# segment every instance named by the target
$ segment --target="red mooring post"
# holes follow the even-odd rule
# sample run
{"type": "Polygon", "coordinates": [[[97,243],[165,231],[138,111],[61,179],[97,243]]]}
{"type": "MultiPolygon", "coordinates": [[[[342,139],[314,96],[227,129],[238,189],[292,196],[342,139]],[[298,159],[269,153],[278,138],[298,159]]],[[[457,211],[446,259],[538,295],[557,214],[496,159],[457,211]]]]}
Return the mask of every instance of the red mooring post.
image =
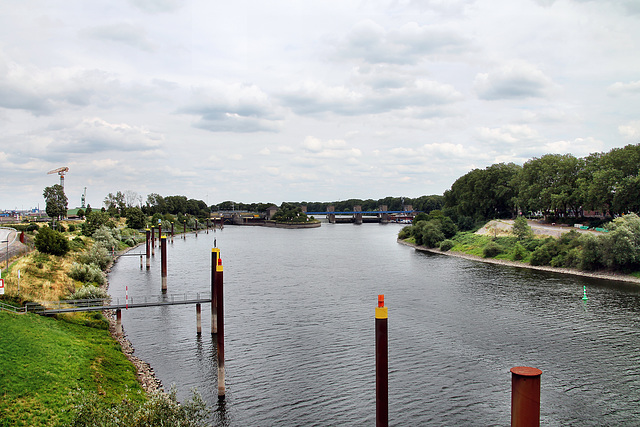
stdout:
{"type": "Polygon", "coordinates": [[[196,303],[196,311],[197,331],[197,335],[201,335],[202,330],[201,325],[201,305],[200,303],[196,303]]]}
{"type": "Polygon", "coordinates": [[[146,229],[146,269],[149,270],[150,268],[150,229],[146,229]]]}
{"type": "Polygon", "coordinates": [[[218,399],[223,400],[226,394],[225,379],[224,345],[224,315],[223,282],[223,270],[222,261],[220,257],[220,250],[217,248],[213,248],[212,251],[216,259],[214,275],[215,300],[217,323],[217,352],[218,374],[218,399]]]}
{"type": "Polygon", "coordinates": [[[220,254],[219,249],[214,247],[212,248],[211,269],[211,333],[212,335],[217,333],[217,300],[216,295],[217,291],[216,284],[216,270],[218,259],[220,254]]]}
{"type": "Polygon", "coordinates": [[[384,295],[378,295],[378,305],[375,311],[375,319],[376,375],[376,427],[384,427],[388,426],[388,311],[384,304],[384,295]]]}
{"type": "Polygon", "coordinates": [[[155,229],[152,225],[151,230],[151,255],[154,256],[155,256],[155,229]]]}
{"type": "Polygon", "coordinates": [[[174,222],[171,222],[171,241],[173,244],[174,238],[174,222]]]}
{"type": "Polygon", "coordinates": [[[161,239],[161,266],[162,288],[162,293],[167,293],[167,247],[166,236],[161,236],[160,241],[161,239]]]}
{"type": "Polygon", "coordinates": [[[520,366],[511,368],[512,378],[511,427],[536,427],[540,426],[540,383],[542,371],[536,368],[520,366]]]}
{"type": "Polygon", "coordinates": [[[186,241],[186,220],[183,220],[184,230],[183,235],[183,237],[186,241]]]}
{"type": "Polygon", "coordinates": [[[122,316],[121,309],[116,309],[116,334],[118,335],[122,335],[123,331],[122,326],[122,316]]]}

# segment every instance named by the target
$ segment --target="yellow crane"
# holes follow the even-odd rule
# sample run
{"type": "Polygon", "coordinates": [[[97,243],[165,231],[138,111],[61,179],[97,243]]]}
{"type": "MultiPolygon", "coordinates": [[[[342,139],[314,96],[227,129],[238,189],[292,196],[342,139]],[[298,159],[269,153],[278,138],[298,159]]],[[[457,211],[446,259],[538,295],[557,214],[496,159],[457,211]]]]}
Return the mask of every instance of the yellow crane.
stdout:
{"type": "Polygon", "coordinates": [[[57,173],[60,177],[60,184],[63,188],[64,190],[64,176],[69,170],[69,168],[67,167],[62,167],[55,169],[48,172],[48,174],[52,174],[57,173]]]}

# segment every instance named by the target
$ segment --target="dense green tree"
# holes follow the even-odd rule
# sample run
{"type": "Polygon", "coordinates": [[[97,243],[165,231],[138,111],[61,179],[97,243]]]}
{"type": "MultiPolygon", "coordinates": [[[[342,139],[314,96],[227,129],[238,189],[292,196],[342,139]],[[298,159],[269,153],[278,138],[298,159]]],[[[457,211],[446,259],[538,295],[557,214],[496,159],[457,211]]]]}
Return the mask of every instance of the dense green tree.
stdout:
{"type": "Polygon", "coordinates": [[[61,256],[66,254],[70,248],[68,239],[61,233],[46,226],[40,228],[35,238],[35,246],[38,251],[49,254],[61,256]]]}
{"type": "Polygon", "coordinates": [[[308,220],[307,215],[302,211],[301,207],[293,205],[289,203],[283,202],[278,210],[274,215],[272,219],[279,222],[307,222],[308,220]]]}
{"type": "Polygon", "coordinates": [[[93,211],[87,215],[85,221],[82,226],[82,233],[86,236],[92,236],[95,231],[100,227],[104,225],[108,225],[110,221],[110,217],[108,213],[100,211],[93,211]]]}
{"type": "Polygon", "coordinates": [[[127,207],[126,219],[127,217],[126,223],[127,227],[134,229],[142,229],[146,227],[146,216],[140,207],[127,207]]]}
{"type": "Polygon", "coordinates": [[[518,216],[515,220],[512,229],[513,234],[519,239],[517,240],[522,240],[533,237],[533,232],[531,228],[528,224],[526,218],[522,216],[518,216]]]}
{"type": "Polygon", "coordinates": [[[66,217],[68,201],[62,186],[58,184],[49,187],[45,187],[43,194],[46,202],[46,207],[45,209],[48,216],[55,219],[61,219],[66,217]]]}

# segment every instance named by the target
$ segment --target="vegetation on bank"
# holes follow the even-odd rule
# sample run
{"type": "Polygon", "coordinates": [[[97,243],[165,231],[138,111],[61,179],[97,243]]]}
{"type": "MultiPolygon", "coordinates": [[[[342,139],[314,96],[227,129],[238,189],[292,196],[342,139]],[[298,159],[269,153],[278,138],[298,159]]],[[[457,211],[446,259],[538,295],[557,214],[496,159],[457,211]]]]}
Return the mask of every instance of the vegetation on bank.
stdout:
{"type": "Polygon", "coordinates": [[[546,266],[576,269],[586,271],[605,271],[633,274],[640,271],[640,217],[633,213],[615,219],[606,225],[607,232],[602,234],[582,233],[572,230],[563,234],[559,238],[534,236],[524,217],[517,218],[510,235],[502,236],[480,235],[470,231],[462,232],[446,238],[436,219],[422,220],[411,226],[404,227],[399,234],[399,238],[430,248],[439,248],[443,251],[454,251],[486,258],[493,258],[526,263],[535,266],[546,266]]]}
{"type": "MultiPolygon", "coordinates": [[[[0,311],[0,360],[2,400],[0,404],[0,425],[56,425],[151,426],[162,425],[177,426],[206,425],[206,408],[198,395],[183,405],[178,405],[174,394],[145,394],[138,384],[134,367],[121,351],[120,345],[109,335],[107,319],[99,312],[73,313],[47,318],[31,314],[18,315],[0,311]]],[[[6,294],[0,297],[0,302],[18,307],[28,302],[42,303],[65,299],[106,298],[106,272],[113,261],[112,252],[122,250],[144,240],[144,235],[138,231],[124,226],[124,220],[111,217],[106,212],[92,211],[83,223],[61,222],[55,225],[56,231],[47,225],[40,227],[34,224],[16,226],[26,233],[28,241],[34,241],[36,250],[15,260],[2,274],[6,284],[6,294]]]]}
{"type": "Polygon", "coordinates": [[[472,228],[461,225],[498,218],[514,218],[519,214],[530,216],[543,216],[550,222],[582,223],[589,221],[601,221],[604,216],[611,218],[627,213],[640,211],[640,144],[613,149],[607,153],[593,153],[583,158],[577,158],[570,154],[549,154],[529,160],[522,165],[499,163],[483,169],[475,169],[457,179],[444,194],[444,212],[462,229],[472,228]],[[588,212],[598,215],[587,217],[588,212]]]}

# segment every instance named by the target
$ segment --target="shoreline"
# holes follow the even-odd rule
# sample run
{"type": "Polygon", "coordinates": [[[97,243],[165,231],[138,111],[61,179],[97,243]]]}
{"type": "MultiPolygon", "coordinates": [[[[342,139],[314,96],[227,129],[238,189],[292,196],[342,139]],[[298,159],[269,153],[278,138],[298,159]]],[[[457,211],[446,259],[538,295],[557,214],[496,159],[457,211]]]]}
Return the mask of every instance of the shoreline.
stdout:
{"type": "MultiPolygon", "coordinates": [[[[136,370],[136,378],[145,392],[149,394],[155,392],[164,392],[164,388],[162,382],[156,377],[153,369],[150,364],[146,362],[134,355],[135,349],[132,344],[128,339],[126,335],[124,325],[122,327],[122,335],[116,334],[116,324],[114,310],[103,310],[103,313],[109,322],[109,331],[113,339],[120,344],[122,352],[128,360],[132,363],[136,370]]],[[[107,276],[105,289],[109,289],[109,280],[108,276],[113,265],[119,259],[120,254],[114,258],[112,265],[105,272],[107,276]]],[[[142,241],[135,246],[128,248],[121,253],[126,253],[146,243],[142,241]]]]}
{"type": "Polygon", "coordinates": [[[621,282],[632,283],[640,285],[640,279],[633,276],[617,273],[588,272],[574,269],[545,266],[533,266],[529,264],[513,261],[490,258],[485,258],[478,256],[457,252],[448,251],[444,252],[436,248],[428,248],[404,241],[400,239],[396,239],[398,243],[411,247],[418,251],[441,255],[456,257],[474,261],[520,268],[524,268],[543,271],[600,279],[621,282]]]}

